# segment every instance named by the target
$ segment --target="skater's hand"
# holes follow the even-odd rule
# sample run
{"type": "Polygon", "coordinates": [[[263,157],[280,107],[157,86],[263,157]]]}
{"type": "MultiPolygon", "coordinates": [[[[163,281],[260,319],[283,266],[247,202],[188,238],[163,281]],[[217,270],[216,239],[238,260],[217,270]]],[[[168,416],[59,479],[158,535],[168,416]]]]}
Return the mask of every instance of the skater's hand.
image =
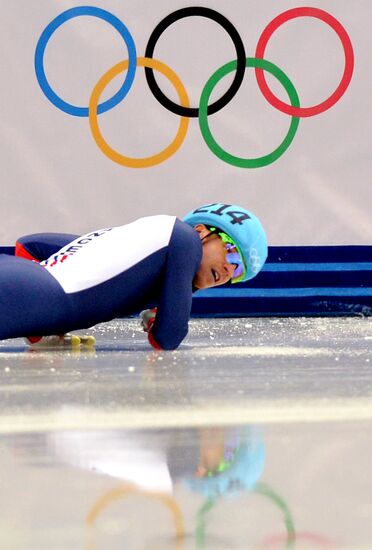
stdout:
{"type": "Polygon", "coordinates": [[[141,321],[141,325],[144,331],[148,333],[150,331],[153,324],[155,320],[157,309],[158,308],[152,308],[154,309],[149,309],[143,310],[140,314],[141,321]]]}
{"type": "Polygon", "coordinates": [[[156,341],[152,332],[152,328],[155,321],[156,316],[157,312],[157,308],[151,308],[153,309],[148,309],[141,312],[140,315],[141,321],[141,325],[143,329],[148,335],[148,339],[152,347],[156,349],[161,350],[161,346],[156,341]]]}

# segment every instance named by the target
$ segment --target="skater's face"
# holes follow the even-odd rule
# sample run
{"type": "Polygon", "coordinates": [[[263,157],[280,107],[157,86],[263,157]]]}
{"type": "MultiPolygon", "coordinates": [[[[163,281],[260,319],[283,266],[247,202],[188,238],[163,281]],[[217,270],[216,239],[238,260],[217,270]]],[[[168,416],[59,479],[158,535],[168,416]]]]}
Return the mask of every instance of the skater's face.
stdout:
{"type": "Polygon", "coordinates": [[[201,263],[199,269],[194,278],[193,284],[198,289],[208,288],[221,285],[227,283],[232,277],[236,267],[227,261],[227,252],[224,243],[218,235],[212,233],[202,224],[197,224],[194,228],[199,234],[202,241],[203,253],[201,263]]]}

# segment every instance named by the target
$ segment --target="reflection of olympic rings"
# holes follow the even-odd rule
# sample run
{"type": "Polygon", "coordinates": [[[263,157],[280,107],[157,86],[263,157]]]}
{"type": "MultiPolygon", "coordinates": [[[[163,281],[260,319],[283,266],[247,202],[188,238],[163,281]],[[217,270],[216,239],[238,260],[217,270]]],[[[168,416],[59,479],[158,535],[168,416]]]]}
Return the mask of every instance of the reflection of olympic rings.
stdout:
{"type": "Polygon", "coordinates": [[[82,6],[69,9],[62,13],[49,23],[41,35],[37,44],[35,55],[35,68],[37,79],[42,90],[48,99],[57,107],[68,114],[79,116],[88,116],[88,107],[77,107],[66,102],[59,97],[51,88],[45,74],[44,67],[44,57],[45,49],[52,35],[62,24],[71,19],[83,15],[97,17],[109,23],[117,30],[124,40],[128,48],[129,62],[129,66],[127,75],[122,86],[116,94],[98,107],[98,113],[102,113],[114,107],[125,97],[132,85],[134,79],[136,67],[136,49],[133,39],[125,25],[116,17],[108,11],[96,7],[86,6],[82,6]]]}
{"type": "MultiPolygon", "coordinates": [[[[120,154],[108,145],[102,136],[98,126],[97,107],[100,95],[114,77],[128,68],[128,61],[124,61],[116,65],[112,68],[99,80],[92,93],[89,108],[89,120],[93,136],[97,144],[106,156],[112,160],[122,165],[137,168],[151,166],[161,163],[175,153],[182,144],[187,132],[189,119],[185,117],[181,117],[179,129],[172,143],[161,152],[150,157],[139,159],[134,159],[120,154]]],[[[176,74],[166,65],[157,60],[137,57],[137,65],[156,69],[169,79],[176,89],[182,105],[187,107],[189,104],[187,93],[182,83],[176,74]]]]}
{"type": "Polygon", "coordinates": [[[270,500],[281,510],[286,528],[285,543],[286,541],[286,550],[290,550],[294,547],[296,540],[296,534],[293,517],[291,512],[289,508],[284,499],[279,496],[268,484],[261,482],[256,484],[254,492],[261,495],[266,497],[270,500]]]}
{"type": "Polygon", "coordinates": [[[35,67],[37,79],[43,92],[53,105],[69,114],[77,116],[89,116],[90,125],[95,141],[107,157],[123,165],[138,168],[152,166],[166,160],[178,150],[186,135],[188,122],[185,117],[199,117],[199,124],[203,137],[211,151],[222,160],[236,166],[246,168],[262,167],[275,161],[288,149],[295,135],[299,122],[298,117],[306,117],[321,113],[334,105],[344,94],[349,84],[353,73],[354,61],[352,44],[344,27],[332,16],[323,10],[305,7],[292,9],[284,12],[272,20],[264,30],[257,44],[255,58],[246,58],[243,43],[235,27],[226,18],[216,11],[205,7],[189,7],[176,10],[163,19],[154,29],[146,46],[145,57],[136,58],[136,49],[132,38],[126,26],[112,14],[100,8],[89,6],[82,6],[66,10],[49,23],[40,36],[35,53],[35,67]],[[44,71],[44,55],[46,47],[55,30],[68,20],[81,15],[88,15],[100,18],[112,25],[125,41],[128,51],[128,61],[124,61],[114,66],[99,80],[92,93],[89,107],[77,107],[61,99],[50,86],[44,71]],[[345,69],[339,85],[328,99],[312,107],[301,107],[295,88],[286,75],[275,65],[264,59],[266,46],[274,31],[286,21],[302,16],[308,16],[318,18],[330,26],[340,38],[345,53],[345,69]],[[237,157],[223,150],[217,143],[210,132],[207,117],[223,108],[236,94],[242,82],[246,67],[254,67],[258,84],[264,96],[270,104],[280,111],[292,116],[290,127],[282,143],[271,153],[259,158],[250,159],[237,157]],[[97,116],[115,106],[127,95],[133,83],[137,65],[145,67],[146,78],[151,91],[158,101],[168,110],[181,116],[180,126],[175,138],[169,146],[159,153],[143,159],[133,159],[120,154],[109,146],[102,136],[98,126],[97,116]],[[152,58],[157,41],[165,30],[176,21],[189,16],[203,16],[216,22],[227,32],[233,43],[236,51],[236,59],[219,68],[209,79],[203,89],[198,108],[190,108],[187,94],[181,82],[174,72],[163,63],[152,58]],[[171,81],[178,93],[180,104],[172,102],[160,89],[154,77],[153,69],[160,71],[171,81]],[[127,74],[121,87],[111,99],[98,105],[98,100],[106,85],[117,75],[127,69],[127,74]],[[265,80],[264,71],[268,71],[274,75],[284,87],[289,97],[290,105],[279,100],[270,90],[265,80]],[[231,86],[219,99],[209,106],[208,101],[215,86],[227,73],[236,71],[231,86]]]}
{"type": "MultiPolygon", "coordinates": [[[[336,549],[336,544],[325,536],[316,533],[308,532],[300,532],[296,531],[296,542],[301,541],[311,543],[312,547],[318,547],[332,549],[336,549]]],[[[275,536],[269,537],[262,542],[262,548],[269,549],[282,549],[282,543],[285,541],[286,537],[285,535],[279,535],[275,536]]]]}
{"type": "Polygon", "coordinates": [[[256,68],[256,78],[261,91],[269,103],[279,110],[292,116],[305,117],[313,116],[321,113],[333,106],[342,96],[345,92],[350,82],[353,73],[354,61],[353,48],[349,37],[343,26],[332,16],[323,10],[316,8],[304,7],[302,8],[294,8],[282,13],[269,23],[262,33],[257,45],[255,57],[259,58],[263,58],[267,44],[273,33],[279,26],[291,19],[299,17],[308,16],[317,18],[328,24],[337,34],[341,40],[345,56],[345,66],[343,75],[340,83],[337,88],[330,97],[321,103],[312,107],[301,107],[291,106],[279,100],[270,90],[266,82],[264,74],[260,68],[256,68]]]}
{"type": "MultiPolygon", "coordinates": [[[[174,498],[166,494],[144,490],[131,483],[126,483],[112,489],[107,492],[101,497],[97,501],[91,509],[86,519],[86,524],[89,528],[93,526],[97,518],[103,511],[106,507],[114,501],[127,497],[137,495],[144,496],[151,499],[157,500],[164,504],[170,511],[172,515],[175,527],[177,546],[179,548],[183,541],[185,536],[185,531],[182,513],[174,498]]],[[[88,544],[87,549],[91,550],[94,545],[88,544]]]]}
{"type": "MultiPolygon", "coordinates": [[[[290,550],[294,547],[296,540],[296,533],[293,518],[290,510],[288,506],[282,498],[266,484],[261,482],[258,482],[252,492],[266,497],[270,500],[280,509],[283,514],[284,521],[286,528],[285,542],[286,542],[285,550],[290,550]]],[[[197,515],[196,538],[198,550],[204,548],[205,542],[206,514],[214,507],[218,500],[217,498],[209,498],[202,506],[197,515]]]]}

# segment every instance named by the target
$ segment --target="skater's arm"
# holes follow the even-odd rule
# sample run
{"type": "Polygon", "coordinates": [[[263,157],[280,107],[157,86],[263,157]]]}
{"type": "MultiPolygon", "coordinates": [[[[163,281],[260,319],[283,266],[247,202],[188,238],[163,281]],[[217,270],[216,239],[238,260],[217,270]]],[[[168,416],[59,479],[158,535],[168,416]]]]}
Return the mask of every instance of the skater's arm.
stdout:
{"type": "Polygon", "coordinates": [[[200,240],[196,232],[177,220],[169,246],[162,289],[155,319],[149,332],[149,340],[153,347],[170,350],[178,347],[187,334],[192,302],[192,282],[201,260],[201,245],[200,240]]]}
{"type": "Polygon", "coordinates": [[[70,242],[76,239],[79,236],[74,234],[50,233],[40,233],[23,236],[19,238],[16,243],[15,255],[24,258],[40,262],[48,258],[70,242]]]}

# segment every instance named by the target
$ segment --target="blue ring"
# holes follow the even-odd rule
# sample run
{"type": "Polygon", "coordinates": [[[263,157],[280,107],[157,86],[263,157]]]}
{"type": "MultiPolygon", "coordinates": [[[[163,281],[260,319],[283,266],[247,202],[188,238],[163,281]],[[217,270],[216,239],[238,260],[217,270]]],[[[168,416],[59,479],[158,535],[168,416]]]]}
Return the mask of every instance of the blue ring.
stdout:
{"type": "Polygon", "coordinates": [[[98,114],[105,112],[114,107],[124,98],[131,88],[134,79],[136,68],[136,48],[132,37],[124,23],[108,11],[96,7],[88,6],[82,6],[69,9],[63,12],[49,23],[42,33],[38,41],[35,52],[35,69],[38,82],[44,94],[56,107],[70,115],[84,117],[88,117],[89,113],[89,107],[77,107],[61,99],[52,89],[46,77],[44,69],[44,53],[49,40],[54,32],[65,22],[75,17],[83,15],[93,16],[102,19],[112,25],[119,33],[124,40],[128,50],[128,56],[129,62],[127,74],[123,84],[116,94],[110,99],[99,105],[97,110],[98,114]]]}

